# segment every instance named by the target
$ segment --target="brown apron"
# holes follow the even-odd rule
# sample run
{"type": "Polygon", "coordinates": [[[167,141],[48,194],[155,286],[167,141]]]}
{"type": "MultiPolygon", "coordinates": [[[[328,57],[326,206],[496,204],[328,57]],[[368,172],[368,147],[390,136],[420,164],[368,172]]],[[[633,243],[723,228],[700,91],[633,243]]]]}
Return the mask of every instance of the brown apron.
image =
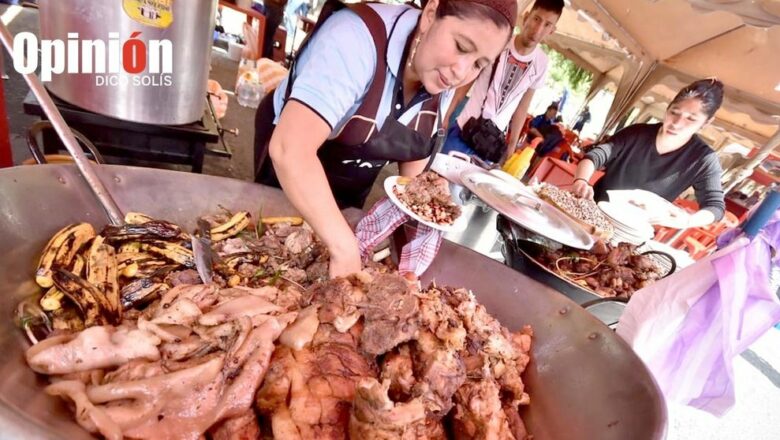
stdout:
{"type": "MultiPolygon", "coordinates": [[[[384,22],[377,12],[364,3],[349,6],[366,24],[373,38],[377,52],[377,64],[373,80],[363,101],[357,111],[343,127],[336,137],[325,142],[318,151],[318,156],[322,164],[335,198],[340,208],[353,207],[362,208],[366,198],[383,166],[391,161],[406,162],[432,157],[441,146],[445,134],[441,125],[439,107],[440,95],[432,96],[425,94],[419,98],[424,100],[420,111],[406,126],[396,119],[402,115],[394,114],[399,96],[393,99],[391,112],[378,131],[376,120],[385,85],[387,73],[386,54],[389,37],[384,22]],[[439,127],[436,131],[437,120],[439,127]]],[[[267,147],[272,129],[268,123],[274,119],[273,99],[269,93],[259,107],[256,119],[256,181],[267,185],[279,186],[270,160],[267,160],[267,147]]],[[[290,94],[294,72],[292,66],[288,83],[286,97],[290,94]]],[[[317,31],[324,18],[320,19],[312,34],[317,31]]],[[[307,46],[305,41],[298,53],[307,46]]],[[[411,107],[420,100],[412,100],[411,107]]],[[[404,59],[398,71],[402,72],[404,59]]],[[[397,80],[402,82],[402,73],[397,80]]],[[[394,24],[390,34],[394,31],[394,24]]]]}

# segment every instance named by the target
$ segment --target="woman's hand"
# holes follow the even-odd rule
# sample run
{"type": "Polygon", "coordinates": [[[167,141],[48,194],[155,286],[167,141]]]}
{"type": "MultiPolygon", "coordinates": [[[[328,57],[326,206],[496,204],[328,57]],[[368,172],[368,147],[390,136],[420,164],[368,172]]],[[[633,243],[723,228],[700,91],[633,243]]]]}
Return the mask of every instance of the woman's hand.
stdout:
{"type": "Polygon", "coordinates": [[[353,274],[362,270],[362,263],[357,240],[355,239],[343,242],[333,249],[329,249],[330,255],[330,263],[329,270],[331,278],[353,274]]]}
{"type": "Polygon", "coordinates": [[[317,151],[330,133],[330,128],[322,118],[309,108],[297,101],[292,100],[285,105],[270,142],[269,152],[278,178],[286,196],[328,248],[331,257],[330,270],[331,276],[343,276],[362,270],[357,239],[353,231],[339,209],[329,185],[323,166],[317,156],[317,151]]]}
{"type": "Polygon", "coordinates": [[[572,192],[578,197],[592,200],[594,196],[594,191],[592,186],[588,182],[583,179],[576,179],[572,185],[572,192]]]}

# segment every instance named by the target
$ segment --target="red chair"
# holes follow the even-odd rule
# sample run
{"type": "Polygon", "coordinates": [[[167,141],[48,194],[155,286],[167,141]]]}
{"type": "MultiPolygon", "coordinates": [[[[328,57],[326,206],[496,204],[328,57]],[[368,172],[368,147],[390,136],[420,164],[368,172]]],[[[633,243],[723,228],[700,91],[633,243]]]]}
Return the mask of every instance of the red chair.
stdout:
{"type": "Polygon", "coordinates": [[[695,201],[686,199],[678,198],[673,203],[691,213],[699,210],[699,204],[695,201]]]}
{"type": "Polygon", "coordinates": [[[563,130],[564,138],[569,144],[574,145],[578,145],[580,142],[579,136],[574,132],[570,130],[564,128],[563,130]]]}
{"type": "MultiPolygon", "coordinates": [[[[567,187],[571,185],[576,171],[577,166],[551,157],[547,156],[542,158],[532,171],[529,174],[526,181],[531,182],[535,177],[538,181],[549,183],[561,187],[567,187]]],[[[605,173],[598,170],[591,176],[589,184],[594,185],[605,173]]]]}
{"type": "Polygon", "coordinates": [[[688,252],[691,257],[697,260],[709,254],[717,248],[716,241],[718,236],[726,230],[732,228],[736,228],[739,224],[739,220],[734,214],[727,211],[721,220],[710,225],[697,228],[691,228],[685,231],[681,236],[676,239],[672,245],[674,247],[688,252]]]}
{"type": "Polygon", "coordinates": [[[658,242],[665,243],[671,239],[678,231],[678,229],[656,225],[654,226],[655,234],[653,240],[658,242]]]}

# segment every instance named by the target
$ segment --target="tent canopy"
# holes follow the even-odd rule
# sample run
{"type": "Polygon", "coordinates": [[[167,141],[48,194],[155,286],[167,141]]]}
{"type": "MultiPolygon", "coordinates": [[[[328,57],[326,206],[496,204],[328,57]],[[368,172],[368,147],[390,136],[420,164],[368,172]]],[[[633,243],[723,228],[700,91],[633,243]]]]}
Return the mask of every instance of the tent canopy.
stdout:
{"type": "Polygon", "coordinates": [[[780,6],[780,0],[631,0],[567,0],[568,5],[558,24],[558,31],[548,40],[551,46],[599,77],[603,74],[619,85],[611,113],[613,122],[645,96],[668,102],[681,87],[695,79],[717,76],[726,86],[726,97],[723,108],[716,115],[716,124],[760,145],[775,133],[780,122],[780,6]]]}

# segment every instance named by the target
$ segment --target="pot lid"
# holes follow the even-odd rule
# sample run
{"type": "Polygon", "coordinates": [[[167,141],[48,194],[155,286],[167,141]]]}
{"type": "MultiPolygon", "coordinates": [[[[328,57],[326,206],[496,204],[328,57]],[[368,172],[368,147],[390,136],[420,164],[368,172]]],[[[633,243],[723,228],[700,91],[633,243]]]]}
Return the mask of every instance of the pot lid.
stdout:
{"type": "Polygon", "coordinates": [[[488,172],[480,170],[462,172],[461,177],[462,184],[489,206],[526,229],[568,246],[579,249],[591,249],[595,240],[578,224],[556,208],[538,197],[534,192],[519,181],[509,182],[488,172]]]}

